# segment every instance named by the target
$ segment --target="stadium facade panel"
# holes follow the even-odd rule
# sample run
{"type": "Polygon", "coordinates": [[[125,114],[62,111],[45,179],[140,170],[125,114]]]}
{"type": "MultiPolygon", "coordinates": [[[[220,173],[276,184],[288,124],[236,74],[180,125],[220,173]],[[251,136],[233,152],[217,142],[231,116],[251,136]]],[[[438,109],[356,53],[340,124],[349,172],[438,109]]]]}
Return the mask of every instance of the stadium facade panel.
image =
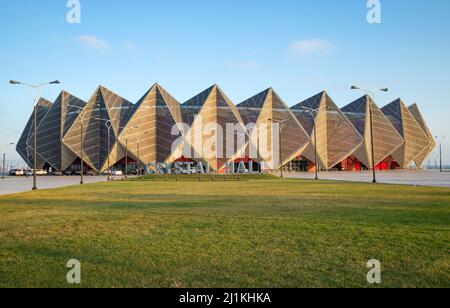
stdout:
{"type": "Polygon", "coordinates": [[[173,127],[182,123],[181,109],[178,101],[159,85],[155,84],[151,88],[137,103],[129,120],[119,137],[119,142],[122,148],[128,151],[128,158],[129,162],[138,162],[142,166],[152,162],[165,162],[172,153],[172,145],[176,138],[172,134],[173,127]]]}
{"type": "Polygon", "coordinates": [[[272,88],[270,88],[241,103],[237,107],[246,126],[249,137],[244,149],[237,159],[241,159],[251,157],[250,153],[252,148],[257,150],[257,157],[256,162],[261,163],[263,160],[267,166],[272,166],[273,169],[277,169],[281,162],[285,165],[303,153],[310,142],[309,136],[288,106],[272,88]],[[267,130],[263,129],[267,136],[265,139],[267,143],[267,147],[261,146],[261,128],[267,127],[267,130]],[[275,129],[274,124],[279,126],[275,129]],[[277,144],[277,139],[280,144],[277,144]]]}
{"type": "MultiPolygon", "coordinates": [[[[16,150],[30,168],[33,168],[34,164],[34,125],[35,111],[33,107],[33,111],[16,146],[16,150]]],[[[36,123],[37,129],[53,104],[49,101],[41,98],[36,105],[36,109],[37,113],[36,119],[37,119],[36,123]]],[[[45,160],[37,153],[37,160],[36,164],[38,169],[42,169],[45,164],[45,160]]]]}
{"type": "Polygon", "coordinates": [[[68,93],[63,91],[52,105],[40,124],[37,131],[37,150],[38,154],[45,162],[47,168],[57,170],[66,170],[77,158],[76,154],[71,151],[67,147],[63,146],[62,140],[69,129],[76,119],[78,114],[78,110],[86,105],[85,102],[68,93]]]}
{"type": "MultiPolygon", "coordinates": [[[[375,165],[380,169],[388,169],[380,165],[386,166],[385,162],[389,161],[391,155],[404,144],[403,138],[384,114],[379,108],[370,96],[367,95],[360,98],[341,109],[345,115],[364,138],[364,143],[355,151],[354,156],[364,164],[368,168],[373,167],[372,156],[372,138],[370,122],[370,111],[372,111],[374,153],[375,161],[375,165]]],[[[390,165],[388,168],[394,167],[390,165]]]]}
{"type": "Polygon", "coordinates": [[[402,146],[391,155],[394,158],[401,168],[407,168],[409,164],[415,161],[419,157],[424,160],[422,153],[425,149],[429,148],[432,142],[406,106],[402,99],[398,99],[382,108],[383,113],[386,115],[403,138],[404,141],[402,146]]]}
{"type": "Polygon", "coordinates": [[[348,119],[337,106],[328,94],[324,91],[292,107],[292,109],[300,121],[308,130],[311,134],[312,146],[317,149],[318,156],[324,169],[329,170],[342,163],[354,153],[363,143],[363,138],[348,119]],[[316,138],[313,137],[314,133],[318,134],[316,138]],[[314,142],[317,139],[317,144],[314,142]]]}
{"type": "Polygon", "coordinates": [[[209,165],[210,170],[217,172],[223,172],[227,162],[232,161],[238,143],[239,133],[245,134],[245,125],[236,107],[220,88],[219,86],[214,85],[181,105],[182,118],[188,129],[183,131],[185,135],[184,141],[171,155],[167,162],[173,163],[182,160],[187,157],[197,162],[201,162],[209,165]],[[228,124],[232,124],[232,129],[228,124]]]}
{"type": "MultiPolygon", "coordinates": [[[[380,110],[370,96],[364,96],[340,109],[328,94],[324,91],[290,108],[271,87],[235,106],[218,85],[214,85],[182,104],[158,84],[154,84],[135,105],[104,87],[100,85],[87,103],[63,90],[54,103],[41,98],[37,106],[37,168],[50,169],[56,172],[79,172],[83,160],[86,172],[101,173],[111,168],[129,172],[143,167],[150,163],[202,162],[213,172],[223,173],[232,164],[245,163],[247,168],[256,165],[265,170],[276,170],[281,167],[292,170],[311,171],[317,169],[354,171],[368,169],[373,165],[371,152],[370,113],[373,118],[374,152],[376,169],[402,169],[414,162],[419,168],[437,146],[433,136],[417,104],[407,107],[400,98],[380,110]]],[[[33,167],[34,117],[33,112],[17,144],[17,151],[29,166],[33,167]]]]}
{"type": "Polygon", "coordinates": [[[430,141],[430,142],[429,146],[426,146],[421,153],[415,159],[415,163],[417,166],[421,166],[426,159],[431,155],[434,150],[436,146],[436,143],[435,138],[432,133],[425,120],[417,104],[414,104],[409,107],[408,108],[411,113],[424,132],[427,136],[430,141]]]}
{"type": "Polygon", "coordinates": [[[89,168],[96,172],[102,172],[108,169],[108,162],[111,167],[118,162],[124,154],[123,148],[118,144],[118,137],[124,128],[130,116],[134,109],[134,105],[130,102],[124,99],[102,86],[100,86],[95,92],[83,110],[83,112],[74,122],[63,139],[63,143],[74,153],[81,159],[81,151],[83,148],[83,160],[89,168]],[[81,146],[81,132],[83,132],[83,143],[81,146]]]}

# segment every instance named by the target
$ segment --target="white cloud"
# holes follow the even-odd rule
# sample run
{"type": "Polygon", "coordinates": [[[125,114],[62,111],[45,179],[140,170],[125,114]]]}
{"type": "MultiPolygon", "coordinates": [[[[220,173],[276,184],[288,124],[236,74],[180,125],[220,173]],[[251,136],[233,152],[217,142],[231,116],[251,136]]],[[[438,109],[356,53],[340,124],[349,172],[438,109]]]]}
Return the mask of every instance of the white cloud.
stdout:
{"type": "Polygon", "coordinates": [[[85,35],[77,38],[76,40],[80,43],[85,47],[96,51],[104,52],[108,52],[112,49],[111,48],[110,44],[106,41],[101,39],[94,35],[85,35]]]}
{"type": "Polygon", "coordinates": [[[297,41],[292,44],[291,44],[290,48],[291,52],[300,57],[313,55],[330,51],[333,47],[333,44],[325,40],[319,39],[310,39],[312,40],[307,40],[297,41]]]}
{"type": "Polygon", "coordinates": [[[139,49],[135,44],[128,41],[124,41],[123,43],[123,47],[131,52],[138,52],[139,50],[139,49]]]}

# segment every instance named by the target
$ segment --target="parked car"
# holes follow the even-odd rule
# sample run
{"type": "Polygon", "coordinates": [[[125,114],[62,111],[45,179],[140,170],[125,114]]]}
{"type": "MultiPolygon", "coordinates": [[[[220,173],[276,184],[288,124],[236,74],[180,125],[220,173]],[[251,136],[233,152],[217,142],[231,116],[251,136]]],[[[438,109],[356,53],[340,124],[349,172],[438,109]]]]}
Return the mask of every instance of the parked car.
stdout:
{"type": "Polygon", "coordinates": [[[37,169],[36,171],[36,175],[39,176],[44,176],[48,175],[48,172],[45,170],[41,169],[37,169]]]}
{"type": "MultiPolygon", "coordinates": [[[[39,176],[44,176],[48,175],[48,172],[45,170],[41,169],[37,169],[36,171],[36,175],[39,176]]],[[[26,173],[27,176],[33,176],[34,172],[33,170],[27,170],[26,173]]]]}
{"type": "Polygon", "coordinates": [[[24,176],[25,174],[24,170],[20,169],[11,169],[9,173],[10,176],[24,176]]]}
{"type": "Polygon", "coordinates": [[[122,176],[123,174],[124,173],[120,170],[114,170],[116,171],[112,171],[112,175],[115,176],[122,176]]]}

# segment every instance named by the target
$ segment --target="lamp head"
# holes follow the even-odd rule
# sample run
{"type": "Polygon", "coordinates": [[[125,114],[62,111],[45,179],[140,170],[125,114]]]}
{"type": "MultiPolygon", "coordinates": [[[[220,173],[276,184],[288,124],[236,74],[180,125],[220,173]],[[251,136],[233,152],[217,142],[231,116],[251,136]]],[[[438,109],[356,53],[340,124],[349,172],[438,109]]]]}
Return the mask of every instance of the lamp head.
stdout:
{"type": "Polygon", "coordinates": [[[18,85],[22,83],[14,80],[10,80],[9,83],[13,85],[18,85]]]}

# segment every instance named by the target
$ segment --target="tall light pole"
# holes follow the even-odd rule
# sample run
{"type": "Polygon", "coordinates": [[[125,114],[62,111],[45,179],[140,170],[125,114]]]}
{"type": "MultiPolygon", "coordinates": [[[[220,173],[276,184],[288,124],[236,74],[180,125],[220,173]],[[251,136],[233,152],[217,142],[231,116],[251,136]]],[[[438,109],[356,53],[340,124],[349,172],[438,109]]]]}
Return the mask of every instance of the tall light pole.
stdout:
{"type": "Polygon", "coordinates": [[[84,185],[84,153],[83,155],[84,147],[84,142],[83,138],[84,138],[83,132],[84,128],[84,119],[86,111],[84,108],[77,106],[69,105],[69,107],[74,108],[76,108],[80,119],[81,128],[80,141],[80,153],[81,164],[80,181],[80,185],[84,185]]]}
{"type": "Polygon", "coordinates": [[[147,131],[143,132],[141,136],[137,138],[137,147],[138,163],[138,176],[142,175],[141,174],[140,163],[141,160],[140,159],[140,143],[142,139],[142,135],[145,135],[149,133],[150,132],[147,131]]]}
{"type": "Polygon", "coordinates": [[[62,83],[58,80],[50,82],[41,84],[30,84],[17,81],[13,80],[10,80],[9,84],[16,85],[20,85],[28,87],[30,89],[30,93],[33,99],[34,105],[34,159],[33,182],[33,191],[38,190],[37,185],[37,177],[36,173],[37,167],[37,110],[38,103],[41,96],[41,88],[45,86],[52,85],[56,85],[62,83]],[[38,90],[38,97],[35,92],[33,95],[33,90],[38,90]]]}
{"type": "MultiPolygon", "coordinates": [[[[2,177],[0,178],[5,179],[6,162],[6,151],[3,151],[3,156],[2,173],[2,177]]],[[[4,145],[3,144],[2,148],[7,146],[11,146],[15,144],[13,143],[9,143],[4,145]]]]}
{"type": "MultiPolygon", "coordinates": [[[[240,145],[240,141],[242,140],[242,143],[244,147],[244,154],[243,152],[244,158],[246,158],[245,147],[246,143],[246,138],[247,134],[244,132],[236,132],[237,137],[239,138],[238,145],[240,145]]],[[[233,161],[233,166],[234,168],[235,161],[233,161]]],[[[254,170],[249,170],[249,174],[250,173],[254,170]]],[[[248,157],[250,162],[251,158],[249,157],[248,157]]],[[[238,150],[241,151],[242,147],[238,150]]],[[[242,153],[239,153],[240,157],[242,153]]],[[[250,167],[250,164],[249,165],[250,167]]]]}
{"type": "Polygon", "coordinates": [[[318,159],[317,140],[317,118],[318,114],[321,109],[325,109],[325,107],[314,109],[315,108],[301,107],[301,109],[305,110],[310,112],[313,119],[314,140],[314,146],[315,152],[314,156],[315,162],[314,160],[315,168],[315,180],[318,180],[318,159]]]}
{"type": "MultiPolygon", "coordinates": [[[[357,86],[353,86],[352,85],[351,90],[358,90],[365,91],[368,96],[371,97],[371,101],[369,101],[370,126],[371,140],[371,153],[372,159],[373,179],[372,183],[377,183],[376,174],[375,150],[373,123],[373,102],[375,99],[375,92],[371,90],[368,90],[357,86]]],[[[379,91],[383,92],[387,92],[390,90],[387,88],[381,88],[383,89],[379,89],[379,91]]]]}
{"type": "Polygon", "coordinates": [[[110,161],[110,131],[112,127],[112,123],[111,120],[107,119],[97,118],[95,119],[99,121],[104,121],[108,132],[108,152],[107,156],[108,170],[107,180],[110,181],[111,179],[110,172],[111,174],[110,161]]]}
{"type": "Polygon", "coordinates": [[[438,140],[439,144],[439,153],[440,169],[441,174],[444,170],[443,169],[442,152],[442,145],[443,141],[447,138],[445,137],[440,137],[436,136],[435,138],[438,140]]]}
{"type": "Polygon", "coordinates": [[[284,124],[285,123],[290,120],[288,119],[278,121],[268,118],[270,119],[267,120],[273,123],[279,124],[279,148],[280,164],[281,178],[283,178],[284,177],[283,172],[283,163],[282,146],[282,132],[284,124]]]}
{"type": "MultiPolygon", "coordinates": [[[[125,174],[124,176],[126,180],[128,177],[128,151],[129,153],[128,144],[128,140],[129,134],[133,129],[137,129],[140,127],[138,126],[133,126],[135,127],[130,127],[126,129],[125,134],[126,138],[125,139],[125,148],[126,152],[125,157],[125,174]]],[[[124,127],[121,127],[121,129],[124,129],[124,127]]]]}

